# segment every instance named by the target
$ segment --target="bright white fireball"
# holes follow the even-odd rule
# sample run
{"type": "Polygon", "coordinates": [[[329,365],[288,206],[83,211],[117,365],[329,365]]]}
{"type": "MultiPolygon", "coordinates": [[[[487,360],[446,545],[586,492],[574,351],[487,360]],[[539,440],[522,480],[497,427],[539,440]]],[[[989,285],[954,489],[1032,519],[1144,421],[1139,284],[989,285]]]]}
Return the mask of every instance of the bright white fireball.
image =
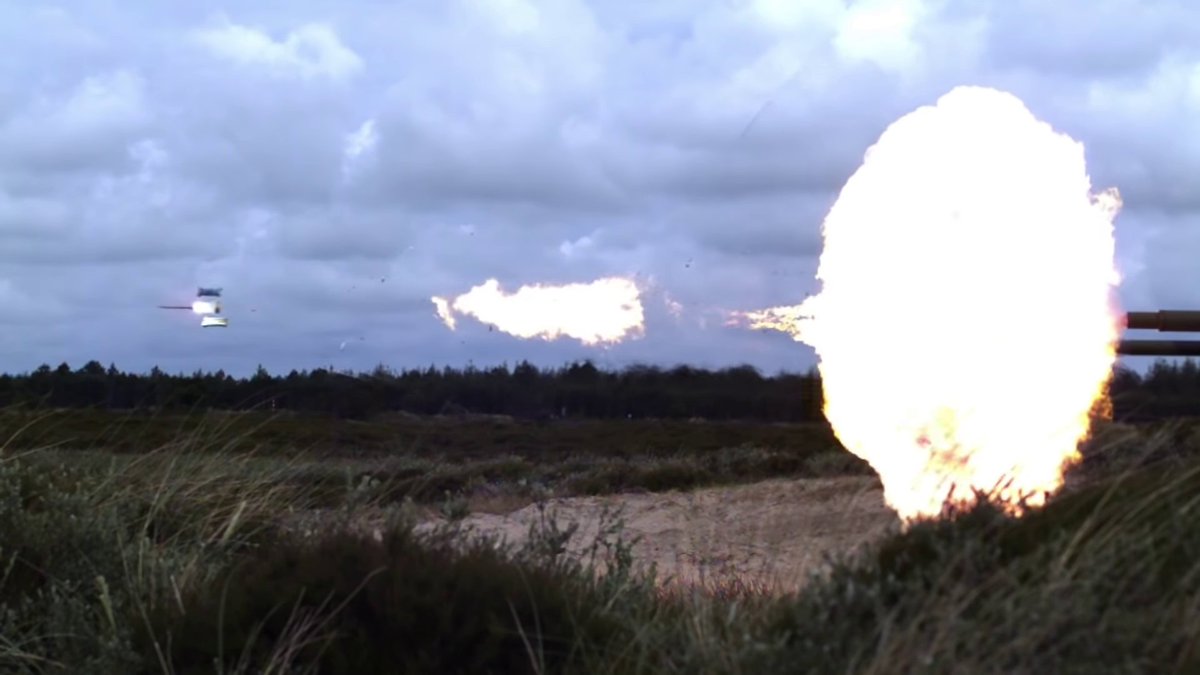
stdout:
{"type": "Polygon", "coordinates": [[[997,496],[1012,507],[1023,493],[1032,506],[1061,485],[1064,466],[1078,457],[1077,443],[1089,433],[1089,412],[1109,379],[1121,324],[1112,291],[1119,280],[1114,264],[1113,221],[1121,205],[1116,190],[1093,194],[1082,145],[1036,118],[1015,95],[982,87],[961,87],[895,121],[868,151],[861,166],[847,182],[823,224],[824,247],[817,272],[823,290],[800,306],[741,316],[760,326],[786,330],[816,349],[828,418],[842,444],[875,467],[883,481],[886,500],[904,520],[940,513],[947,500],[971,502],[974,489],[989,491],[1007,484],[997,496]]]}

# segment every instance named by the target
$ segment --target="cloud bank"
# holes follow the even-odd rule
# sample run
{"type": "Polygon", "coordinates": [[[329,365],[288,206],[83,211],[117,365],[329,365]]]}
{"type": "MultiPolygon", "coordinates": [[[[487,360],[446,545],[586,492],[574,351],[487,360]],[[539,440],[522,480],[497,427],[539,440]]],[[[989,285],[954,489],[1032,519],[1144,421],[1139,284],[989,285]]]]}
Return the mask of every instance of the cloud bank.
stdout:
{"type": "Polygon", "coordinates": [[[1054,127],[1084,142],[1095,187],[1118,186],[1126,203],[1116,226],[1124,305],[1146,309],[1200,306],[1200,272],[1190,254],[1200,237],[1200,5],[1117,0],[1081,3],[785,0],[666,2],[551,0],[427,0],[397,5],[263,2],[218,14],[178,5],[13,2],[0,7],[0,36],[10,48],[0,68],[0,362],[5,371],[93,359],[131,369],[279,371],[328,365],[358,369],[528,360],[549,366],[580,357],[615,366],[637,361],[715,366],[750,363],[766,370],[804,370],[814,363],[812,351],[785,338],[724,327],[712,311],[795,303],[814,292],[821,219],[865,151],[891,121],[962,83],[1011,90],[1054,127]],[[572,342],[525,341],[466,322],[452,333],[438,319],[429,297],[459,294],[493,277],[509,287],[535,283],[584,283],[606,276],[636,276],[645,286],[646,336],[603,349],[572,342]],[[187,313],[157,311],[156,304],[188,303],[199,285],[224,287],[229,329],[201,330],[187,313]]]}

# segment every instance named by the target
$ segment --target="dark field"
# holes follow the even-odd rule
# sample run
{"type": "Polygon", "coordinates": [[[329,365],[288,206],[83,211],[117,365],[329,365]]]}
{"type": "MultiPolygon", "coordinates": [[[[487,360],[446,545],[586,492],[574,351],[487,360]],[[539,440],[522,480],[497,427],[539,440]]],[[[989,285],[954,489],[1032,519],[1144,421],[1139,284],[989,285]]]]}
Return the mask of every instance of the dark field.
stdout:
{"type": "Polygon", "coordinates": [[[558,420],[533,423],[500,416],[424,416],[389,414],[365,422],[308,416],[290,412],[264,413],[147,414],[83,410],[61,410],[20,413],[11,411],[0,419],[0,429],[10,430],[9,452],[35,448],[80,453],[93,461],[98,453],[122,455],[125,460],[148,454],[228,454],[251,459],[261,468],[289,466],[288,481],[324,503],[341,499],[346,488],[367,485],[384,502],[506,496],[601,494],[633,490],[657,491],[758,480],[763,478],[869,474],[869,466],[841,448],[827,425],[657,420],[558,420]]]}
{"type": "MultiPolygon", "coordinates": [[[[384,418],[362,423],[266,414],[137,417],[89,411],[4,416],[0,457],[0,671],[35,673],[871,673],[1198,672],[1200,661],[1200,439],[1191,421],[1140,427],[1104,424],[1063,493],[1022,519],[1007,518],[986,503],[901,532],[885,531],[863,549],[841,551],[799,590],[779,593],[748,578],[665,586],[658,570],[643,565],[619,510],[584,528],[560,517],[548,496],[689,488],[755,481],[820,476],[820,491],[790,491],[793,500],[864,482],[863,469],[822,427],[638,420],[518,422],[497,418],[384,418]],[[487,500],[531,505],[539,515],[519,544],[500,542],[461,527],[487,500]],[[303,534],[289,524],[305,512],[321,514],[303,534]],[[384,519],[365,529],[360,516],[367,511],[384,519]]],[[[773,503],[782,512],[845,502],[773,503]]],[[[833,523],[844,514],[832,511],[806,522],[833,523]]]]}
{"type": "Polygon", "coordinates": [[[190,444],[209,449],[252,450],[268,453],[350,457],[404,454],[416,456],[442,456],[466,460],[509,454],[540,460],[556,460],[571,454],[619,457],[674,454],[700,455],[728,447],[744,445],[809,452],[815,447],[822,450],[837,446],[828,425],[819,423],[800,424],[687,420],[575,420],[525,421],[497,415],[421,416],[398,413],[383,414],[365,422],[289,412],[199,413],[147,413],[95,410],[58,410],[0,413],[0,428],[14,430],[29,426],[9,442],[9,447],[44,447],[48,445],[74,449],[104,449],[121,452],[139,452],[168,445],[190,444]]]}

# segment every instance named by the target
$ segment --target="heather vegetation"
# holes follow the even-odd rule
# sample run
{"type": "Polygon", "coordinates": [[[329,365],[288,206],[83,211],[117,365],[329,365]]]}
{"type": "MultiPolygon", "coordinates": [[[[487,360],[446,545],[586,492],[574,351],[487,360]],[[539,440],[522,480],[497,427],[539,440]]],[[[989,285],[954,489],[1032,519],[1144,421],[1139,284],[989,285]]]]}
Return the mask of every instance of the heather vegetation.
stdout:
{"type": "Polygon", "coordinates": [[[1113,428],[1090,452],[1078,487],[1019,521],[985,505],[892,537],[839,562],[798,595],[775,597],[745,589],[701,588],[664,594],[630,555],[617,513],[583,559],[564,554],[574,530],[548,512],[521,549],[465,536],[449,524],[418,534],[411,505],[401,502],[376,531],[358,526],[353,514],[376,498],[368,493],[344,492],[320,531],[298,534],[281,517],[321,502],[308,487],[289,483],[290,466],[277,459],[263,464],[249,454],[168,450],[105,458],[99,453],[6,450],[0,465],[0,580],[0,659],[15,672],[157,673],[162,672],[746,672],[1047,672],[1186,672],[1198,665],[1200,531],[1193,517],[1200,481],[1193,427],[1170,425],[1147,431],[1113,428]]]}
{"type": "Polygon", "coordinates": [[[340,420],[279,411],[185,413],[89,410],[16,410],[0,411],[0,429],[9,429],[8,451],[50,449],[76,463],[87,461],[130,463],[147,454],[242,456],[243,465],[271,474],[276,488],[304,492],[310,500],[334,504],[351,491],[370,494],[386,505],[408,499],[424,504],[454,500],[526,503],[536,495],[557,496],[606,494],[633,490],[660,491],[776,478],[870,473],[869,466],[841,448],[827,425],[667,420],[566,420],[538,422],[491,416],[451,415],[443,416],[383,415],[369,421],[340,420]]]}
{"type": "Polygon", "coordinates": [[[664,588],[660,571],[639,563],[617,510],[590,540],[555,514],[549,495],[680,488],[770,476],[863,473],[867,468],[839,447],[825,425],[671,420],[525,420],[475,415],[424,417],[389,413],[365,421],[325,418],[291,412],[62,411],[22,407],[0,417],[0,671],[29,673],[719,673],[850,672],[860,673],[1197,672],[1200,660],[1200,424],[1182,421],[1102,425],[1062,494],[1018,520],[983,502],[837,557],[796,594],[773,593],[749,583],[664,588]],[[519,546],[463,530],[462,518],[486,499],[504,496],[540,507],[542,516],[519,546]],[[431,511],[441,514],[434,527],[418,527],[431,511]]]}

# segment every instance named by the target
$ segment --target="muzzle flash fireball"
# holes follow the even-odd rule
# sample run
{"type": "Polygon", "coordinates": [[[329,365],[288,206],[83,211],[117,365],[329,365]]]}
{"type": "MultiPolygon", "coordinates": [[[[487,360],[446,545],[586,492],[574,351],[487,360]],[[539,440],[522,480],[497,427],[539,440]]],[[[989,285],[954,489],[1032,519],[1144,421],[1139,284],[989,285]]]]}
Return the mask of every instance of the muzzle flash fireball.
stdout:
{"type": "Polygon", "coordinates": [[[1116,190],[1093,191],[1082,144],[1039,120],[1015,95],[983,87],[961,87],[893,122],[865,154],[862,164],[844,185],[822,225],[823,248],[816,273],[822,290],[798,306],[734,313],[733,322],[785,332],[816,350],[826,416],[841,443],[879,472],[887,502],[905,522],[940,514],[948,502],[970,503],[980,490],[1014,513],[1039,504],[1062,485],[1064,470],[1079,458],[1079,444],[1090,432],[1093,407],[1105,399],[1122,323],[1113,295],[1120,278],[1115,266],[1114,219],[1121,206],[1116,190]]]}

